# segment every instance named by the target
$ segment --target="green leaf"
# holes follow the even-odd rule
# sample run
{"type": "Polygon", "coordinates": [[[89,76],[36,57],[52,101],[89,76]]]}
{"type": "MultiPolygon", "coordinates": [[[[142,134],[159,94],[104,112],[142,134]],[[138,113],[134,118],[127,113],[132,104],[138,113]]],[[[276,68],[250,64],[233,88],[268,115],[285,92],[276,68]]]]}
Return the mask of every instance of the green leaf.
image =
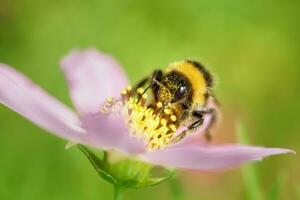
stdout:
{"type": "Polygon", "coordinates": [[[111,166],[111,173],[116,177],[119,182],[118,184],[123,187],[132,188],[139,188],[153,186],[159,184],[164,181],[168,179],[173,175],[173,171],[167,170],[168,169],[163,169],[162,168],[163,172],[161,175],[157,176],[155,175],[153,166],[147,163],[142,162],[137,160],[123,160],[111,166]]]}
{"type": "Polygon", "coordinates": [[[143,181],[131,180],[125,180],[120,183],[121,186],[124,186],[130,188],[141,188],[153,186],[157,185],[169,179],[173,176],[173,172],[169,172],[168,175],[164,176],[165,177],[153,178],[149,177],[149,178],[143,181]]]}
{"type": "Polygon", "coordinates": [[[132,179],[132,180],[143,181],[143,180],[148,178],[149,177],[152,166],[152,165],[139,161],[135,160],[125,159],[126,160],[122,160],[113,164],[111,164],[110,172],[121,182],[125,180],[132,179]]]}
{"type": "MultiPolygon", "coordinates": [[[[255,166],[255,163],[251,163],[253,164],[248,164],[242,167],[242,175],[244,180],[244,184],[246,189],[246,194],[247,192],[248,199],[253,200],[251,199],[259,200],[263,200],[263,194],[260,188],[261,188],[260,185],[259,176],[257,170],[255,166]]],[[[239,142],[245,144],[249,144],[248,134],[245,127],[244,127],[242,123],[239,123],[237,127],[237,131],[239,142]]]]}
{"type": "Polygon", "coordinates": [[[98,175],[107,181],[115,185],[117,184],[117,181],[109,172],[107,160],[107,154],[106,152],[102,152],[102,158],[100,158],[87,148],[85,146],[78,144],[78,147],[83,154],[88,158],[90,162],[93,166],[96,171],[97,171],[98,175]]]}
{"type": "Polygon", "coordinates": [[[164,168],[160,168],[160,174],[156,175],[155,167],[153,165],[137,160],[130,159],[126,159],[119,161],[115,163],[108,163],[108,156],[107,152],[102,151],[100,157],[98,156],[83,145],[78,145],[78,147],[84,154],[89,160],[99,175],[101,177],[107,181],[113,184],[117,190],[127,188],[140,188],[152,186],[157,185],[167,180],[173,176],[174,171],[169,170],[164,168]]]}

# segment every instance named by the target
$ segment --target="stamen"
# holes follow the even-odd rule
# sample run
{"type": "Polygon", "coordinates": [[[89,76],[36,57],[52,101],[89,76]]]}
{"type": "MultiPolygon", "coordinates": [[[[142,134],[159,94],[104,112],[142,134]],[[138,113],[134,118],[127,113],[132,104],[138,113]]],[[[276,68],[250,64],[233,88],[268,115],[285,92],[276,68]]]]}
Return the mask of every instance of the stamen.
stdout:
{"type": "Polygon", "coordinates": [[[114,99],[111,97],[107,99],[107,103],[111,103],[109,104],[113,103],[114,99]]]}
{"type": "Polygon", "coordinates": [[[172,123],[173,122],[177,121],[177,117],[175,115],[171,115],[170,120],[171,118],[172,123]]]}
{"type": "Polygon", "coordinates": [[[157,108],[160,108],[164,105],[160,102],[159,102],[156,104],[157,108]]]}
{"type": "Polygon", "coordinates": [[[140,88],[137,89],[137,93],[139,94],[143,94],[144,90],[144,89],[140,87],[140,88]]]}
{"type": "Polygon", "coordinates": [[[165,109],[164,110],[164,114],[169,115],[171,114],[171,110],[167,108],[165,109]]]}
{"type": "Polygon", "coordinates": [[[110,98],[108,98],[105,104],[105,105],[107,108],[112,106],[114,104],[114,100],[111,96],[110,98]]]}
{"type": "Polygon", "coordinates": [[[105,113],[109,112],[109,109],[105,108],[107,107],[103,107],[99,110],[103,113],[105,113]]]}
{"type": "Polygon", "coordinates": [[[141,106],[145,106],[147,99],[147,94],[143,94],[140,101],[141,106]]]}
{"type": "Polygon", "coordinates": [[[128,90],[124,89],[121,91],[121,95],[122,101],[124,104],[128,99],[129,97],[128,90]]]}
{"type": "Polygon", "coordinates": [[[166,126],[167,122],[167,120],[163,118],[160,120],[160,122],[162,126],[166,126]]]}
{"type": "Polygon", "coordinates": [[[148,95],[145,93],[143,88],[139,88],[134,92],[132,92],[132,88],[129,86],[122,90],[121,91],[121,101],[117,101],[112,98],[109,98],[101,109],[101,112],[106,113],[118,111],[121,111],[125,117],[130,133],[133,137],[137,137],[143,139],[146,143],[146,148],[149,150],[155,150],[164,148],[172,143],[172,139],[177,129],[176,123],[177,117],[173,114],[173,110],[170,108],[165,108],[161,101],[152,106],[148,105],[147,104],[148,95]]]}
{"type": "Polygon", "coordinates": [[[169,127],[169,128],[172,132],[176,132],[177,129],[175,125],[174,124],[170,124],[169,127]]]}
{"type": "Polygon", "coordinates": [[[121,94],[122,96],[127,95],[127,91],[128,90],[124,89],[122,91],[121,89],[121,94]]]}

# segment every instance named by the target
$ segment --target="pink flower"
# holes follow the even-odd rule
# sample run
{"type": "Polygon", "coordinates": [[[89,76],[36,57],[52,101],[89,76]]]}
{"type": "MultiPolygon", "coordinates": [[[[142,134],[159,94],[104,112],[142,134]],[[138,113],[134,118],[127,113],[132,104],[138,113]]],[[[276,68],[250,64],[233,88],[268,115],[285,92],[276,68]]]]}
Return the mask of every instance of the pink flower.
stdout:
{"type": "MultiPolygon", "coordinates": [[[[247,162],[255,160],[260,160],[264,157],[277,154],[290,153],[294,151],[278,148],[269,148],[245,146],[234,144],[217,146],[196,140],[194,135],[201,134],[201,130],[188,136],[184,139],[177,143],[168,145],[160,149],[149,150],[147,147],[147,135],[139,130],[144,130],[145,123],[144,119],[138,119],[138,115],[145,112],[140,106],[133,112],[128,112],[128,107],[135,105],[128,103],[128,99],[121,101],[120,95],[120,91],[128,85],[126,74],[115,60],[109,56],[98,52],[92,49],[72,52],[62,60],[61,65],[69,86],[70,95],[77,112],[73,111],[51,96],[20,73],[4,64],[0,64],[0,102],[39,126],[58,136],[71,141],[75,143],[79,143],[106,150],[113,149],[138,158],[147,162],[159,165],[190,169],[207,170],[220,169],[235,166],[247,162]],[[110,97],[115,97],[113,99],[106,100],[110,97]]],[[[156,126],[150,130],[149,135],[157,132],[158,128],[156,126]]],[[[123,98],[126,97],[126,91],[123,90],[123,98]]]]}

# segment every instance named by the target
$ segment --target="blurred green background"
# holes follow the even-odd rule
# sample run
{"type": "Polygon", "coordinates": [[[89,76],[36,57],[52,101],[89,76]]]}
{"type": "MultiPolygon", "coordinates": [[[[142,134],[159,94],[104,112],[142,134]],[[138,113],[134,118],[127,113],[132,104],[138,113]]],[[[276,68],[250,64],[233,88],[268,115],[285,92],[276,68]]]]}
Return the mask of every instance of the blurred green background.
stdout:
{"type": "MultiPolygon", "coordinates": [[[[222,105],[223,113],[223,122],[222,127],[215,136],[216,140],[227,142],[234,142],[235,121],[241,118],[251,134],[249,136],[252,144],[274,147],[285,147],[300,152],[300,116],[300,77],[299,57],[300,47],[300,1],[292,0],[282,1],[260,0],[203,0],[141,1],[135,0],[113,1],[91,0],[87,1],[73,0],[0,0],[0,62],[8,63],[25,74],[67,105],[71,106],[65,81],[58,65],[59,60],[72,48],[93,46],[114,56],[124,67],[133,82],[148,74],[157,67],[162,67],[175,60],[190,58],[201,60],[217,75],[216,93],[222,105]]],[[[75,200],[112,199],[113,187],[100,179],[82,154],[76,148],[66,151],[64,148],[65,142],[42,130],[0,104],[0,199],[40,199],[47,200],[54,199],[75,200]]],[[[181,180],[186,193],[185,197],[190,200],[199,199],[209,200],[216,199],[244,199],[248,197],[240,168],[226,172],[212,173],[184,171],[181,175],[181,180]]],[[[284,155],[269,158],[255,165],[259,173],[261,188],[267,195],[278,176],[282,177],[279,199],[296,199],[300,192],[300,157],[291,155],[284,155]]],[[[163,184],[155,187],[139,190],[128,190],[125,199],[171,199],[168,184],[163,184]]]]}

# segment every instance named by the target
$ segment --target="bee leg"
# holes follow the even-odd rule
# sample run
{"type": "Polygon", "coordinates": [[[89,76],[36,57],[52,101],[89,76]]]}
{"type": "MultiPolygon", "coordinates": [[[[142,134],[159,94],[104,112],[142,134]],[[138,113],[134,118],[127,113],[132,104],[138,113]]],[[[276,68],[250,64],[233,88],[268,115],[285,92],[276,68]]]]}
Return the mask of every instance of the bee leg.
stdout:
{"type": "Polygon", "coordinates": [[[161,80],[163,75],[162,71],[160,70],[156,70],[152,73],[152,77],[150,78],[148,77],[143,79],[134,86],[133,90],[133,94],[135,94],[138,88],[143,87],[146,83],[150,83],[149,84],[144,90],[137,102],[138,104],[142,97],[142,95],[146,93],[148,89],[152,88],[153,90],[153,92],[156,88],[157,87],[156,82],[161,80]]]}
{"type": "Polygon", "coordinates": [[[182,131],[181,133],[171,140],[171,143],[176,143],[183,139],[187,134],[188,130],[184,130],[186,131],[182,131]]]}
{"type": "Polygon", "coordinates": [[[199,127],[203,124],[204,120],[203,118],[199,118],[198,120],[193,123],[188,127],[188,131],[193,131],[199,127]]]}
{"type": "Polygon", "coordinates": [[[217,120],[217,113],[215,109],[211,108],[204,108],[201,110],[197,110],[193,112],[193,116],[197,117],[202,116],[205,114],[211,114],[211,118],[205,130],[204,136],[207,141],[210,142],[212,140],[212,136],[210,131],[212,127],[213,127],[217,120]]]}
{"type": "Polygon", "coordinates": [[[204,134],[205,139],[209,142],[212,140],[212,136],[210,131],[212,127],[216,124],[217,118],[216,112],[212,112],[212,116],[210,121],[206,129],[206,132],[204,134]]]}
{"type": "Polygon", "coordinates": [[[188,129],[183,131],[172,140],[172,144],[173,143],[179,142],[182,139],[190,132],[191,132],[196,129],[203,124],[204,120],[203,118],[199,118],[199,119],[190,125],[188,128],[186,128],[188,129]]]}
{"type": "Polygon", "coordinates": [[[133,92],[136,92],[137,89],[144,86],[147,83],[149,83],[148,87],[145,89],[144,93],[147,92],[145,91],[151,87],[154,88],[156,83],[154,82],[156,81],[160,81],[162,78],[163,74],[161,70],[156,70],[151,74],[153,75],[149,78],[150,77],[146,77],[138,82],[133,88],[133,92]]]}
{"type": "Polygon", "coordinates": [[[152,80],[155,80],[153,79],[160,81],[163,75],[163,74],[162,70],[155,70],[152,75],[152,80]]]}
{"type": "Polygon", "coordinates": [[[150,77],[146,77],[141,80],[133,87],[133,91],[135,91],[139,88],[144,86],[147,82],[150,82],[150,86],[151,85],[155,84],[154,80],[160,81],[163,73],[162,72],[161,70],[156,70],[151,74],[153,75],[149,78],[150,77]]]}
{"type": "Polygon", "coordinates": [[[133,88],[133,92],[134,92],[139,88],[145,85],[149,80],[148,76],[147,78],[145,78],[139,81],[133,88]]]}

